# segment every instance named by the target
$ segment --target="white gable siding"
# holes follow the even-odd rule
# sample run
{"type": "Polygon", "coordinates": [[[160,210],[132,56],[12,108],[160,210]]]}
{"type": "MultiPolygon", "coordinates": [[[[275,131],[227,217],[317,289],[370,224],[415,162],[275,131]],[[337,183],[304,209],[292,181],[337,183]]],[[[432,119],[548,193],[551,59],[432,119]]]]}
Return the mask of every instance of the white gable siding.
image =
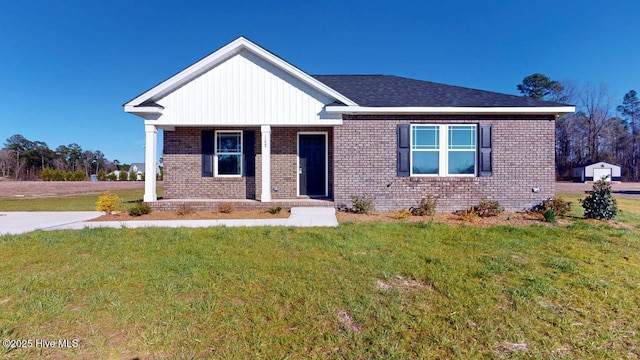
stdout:
{"type": "Polygon", "coordinates": [[[283,125],[336,125],[341,123],[341,114],[328,114],[324,112],[324,106],[334,101],[260,58],[245,50],[233,56],[187,84],[156,102],[164,107],[162,116],[157,120],[151,122],[156,125],[174,125],[178,126],[191,125],[283,125]]]}

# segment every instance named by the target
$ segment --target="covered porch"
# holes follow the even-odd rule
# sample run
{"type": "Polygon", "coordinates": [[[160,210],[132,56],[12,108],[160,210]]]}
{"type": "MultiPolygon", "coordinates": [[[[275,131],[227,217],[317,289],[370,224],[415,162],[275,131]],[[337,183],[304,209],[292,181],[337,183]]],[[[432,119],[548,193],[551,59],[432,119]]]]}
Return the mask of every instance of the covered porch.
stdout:
{"type": "MultiPolygon", "coordinates": [[[[210,209],[217,207],[216,202],[227,201],[238,201],[240,206],[248,208],[260,208],[256,203],[274,203],[268,206],[318,206],[313,201],[305,205],[304,200],[319,199],[323,205],[332,200],[334,171],[333,150],[333,127],[306,126],[272,126],[249,127],[226,126],[208,127],[176,127],[163,132],[164,195],[158,202],[155,177],[145,177],[145,201],[158,208],[173,208],[175,204],[165,205],[167,201],[176,202],[185,201],[195,203],[198,207],[210,209]],[[228,152],[220,143],[226,140],[232,144],[233,152],[228,152]],[[229,157],[232,161],[229,170],[229,157]]],[[[146,164],[153,167],[157,156],[157,128],[147,128],[146,164]]]]}

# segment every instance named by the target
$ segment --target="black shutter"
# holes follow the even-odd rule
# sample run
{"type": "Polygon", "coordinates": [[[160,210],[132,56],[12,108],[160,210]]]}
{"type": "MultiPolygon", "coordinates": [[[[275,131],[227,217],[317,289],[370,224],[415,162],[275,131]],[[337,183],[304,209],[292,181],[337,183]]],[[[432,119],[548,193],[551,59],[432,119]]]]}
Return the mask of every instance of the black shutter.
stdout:
{"type": "Polygon", "coordinates": [[[243,140],[244,176],[255,176],[255,131],[243,131],[243,140]]]}
{"type": "Polygon", "coordinates": [[[202,177],[213,177],[214,173],[213,167],[214,147],[214,131],[202,131],[201,138],[202,165],[202,177]]]}
{"type": "Polygon", "coordinates": [[[397,127],[397,177],[406,177],[410,176],[410,124],[398,124],[397,127]]]}
{"type": "Polygon", "coordinates": [[[479,149],[479,176],[492,176],[492,128],[491,124],[480,124],[479,149]]]}

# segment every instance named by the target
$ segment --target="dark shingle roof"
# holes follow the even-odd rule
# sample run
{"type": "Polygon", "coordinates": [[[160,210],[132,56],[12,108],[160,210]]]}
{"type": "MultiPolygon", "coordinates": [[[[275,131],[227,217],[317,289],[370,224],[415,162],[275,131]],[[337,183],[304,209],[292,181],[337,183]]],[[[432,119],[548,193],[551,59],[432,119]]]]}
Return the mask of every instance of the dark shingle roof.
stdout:
{"type": "Polygon", "coordinates": [[[566,106],[565,104],[543,101],[526,97],[504,94],[437,83],[389,75],[311,75],[316,79],[362,106],[375,107],[543,107],[566,106]]]}

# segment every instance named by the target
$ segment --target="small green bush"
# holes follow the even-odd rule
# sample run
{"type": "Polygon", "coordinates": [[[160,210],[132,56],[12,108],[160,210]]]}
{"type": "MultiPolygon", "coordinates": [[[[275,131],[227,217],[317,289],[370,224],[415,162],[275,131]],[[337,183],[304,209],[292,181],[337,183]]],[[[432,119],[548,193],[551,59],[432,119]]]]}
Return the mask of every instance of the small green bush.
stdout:
{"type": "Polygon", "coordinates": [[[98,172],[97,177],[99,181],[105,181],[107,176],[106,171],[102,169],[98,172]]]}
{"type": "Polygon", "coordinates": [[[106,178],[107,181],[116,181],[117,179],[117,175],[115,173],[111,173],[107,175],[106,178]]]}
{"type": "Polygon", "coordinates": [[[57,169],[55,169],[52,175],[52,180],[55,181],[61,181],[65,180],[65,173],[57,169]]]}
{"type": "Polygon", "coordinates": [[[362,196],[358,195],[352,195],[352,212],[359,214],[368,214],[374,210],[375,208],[376,197],[371,194],[363,194],[362,196]]]}
{"type": "Polygon", "coordinates": [[[40,174],[40,176],[41,180],[46,181],[54,181],[55,179],[56,172],[58,172],[60,171],[56,169],[56,170],[49,168],[45,168],[47,169],[42,170],[40,174]]]}
{"type": "Polygon", "coordinates": [[[78,169],[80,170],[77,170],[71,174],[70,179],[72,181],[84,181],[86,178],[86,173],[82,170],[78,169]]]}
{"type": "Polygon", "coordinates": [[[433,197],[430,195],[426,198],[422,198],[419,202],[417,207],[412,207],[408,210],[415,216],[434,216],[438,201],[438,197],[433,197]]]}
{"type": "Polygon", "coordinates": [[[273,207],[269,208],[268,212],[273,215],[277,214],[281,212],[282,208],[281,206],[275,206],[277,207],[273,207]]]}
{"type": "Polygon", "coordinates": [[[584,214],[585,218],[588,218],[600,220],[604,219],[609,220],[615,217],[618,211],[616,200],[612,197],[611,184],[603,179],[599,180],[594,183],[593,188],[585,199],[578,199],[584,209],[584,214]]]}
{"type": "Polygon", "coordinates": [[[128,179],[128,172],[122,171],[121,170],[118,176],[118,180],[121,181],[127,181],[128,179]]]}
{"type": "Polygon", "coordinates": [[[152,211],[151,207],[147,204],[143,202],[136,202],[135,204],[131,206],[128,210],[128,215],[136,217],[151,213],[152,211]]]}
{"type": "Polygon", "coordinates": [[[551,207],[543,212],[543,217],[544,215],[545,222],[554,223],[556,223],[555,214],[554,210],[551,207]]]}

